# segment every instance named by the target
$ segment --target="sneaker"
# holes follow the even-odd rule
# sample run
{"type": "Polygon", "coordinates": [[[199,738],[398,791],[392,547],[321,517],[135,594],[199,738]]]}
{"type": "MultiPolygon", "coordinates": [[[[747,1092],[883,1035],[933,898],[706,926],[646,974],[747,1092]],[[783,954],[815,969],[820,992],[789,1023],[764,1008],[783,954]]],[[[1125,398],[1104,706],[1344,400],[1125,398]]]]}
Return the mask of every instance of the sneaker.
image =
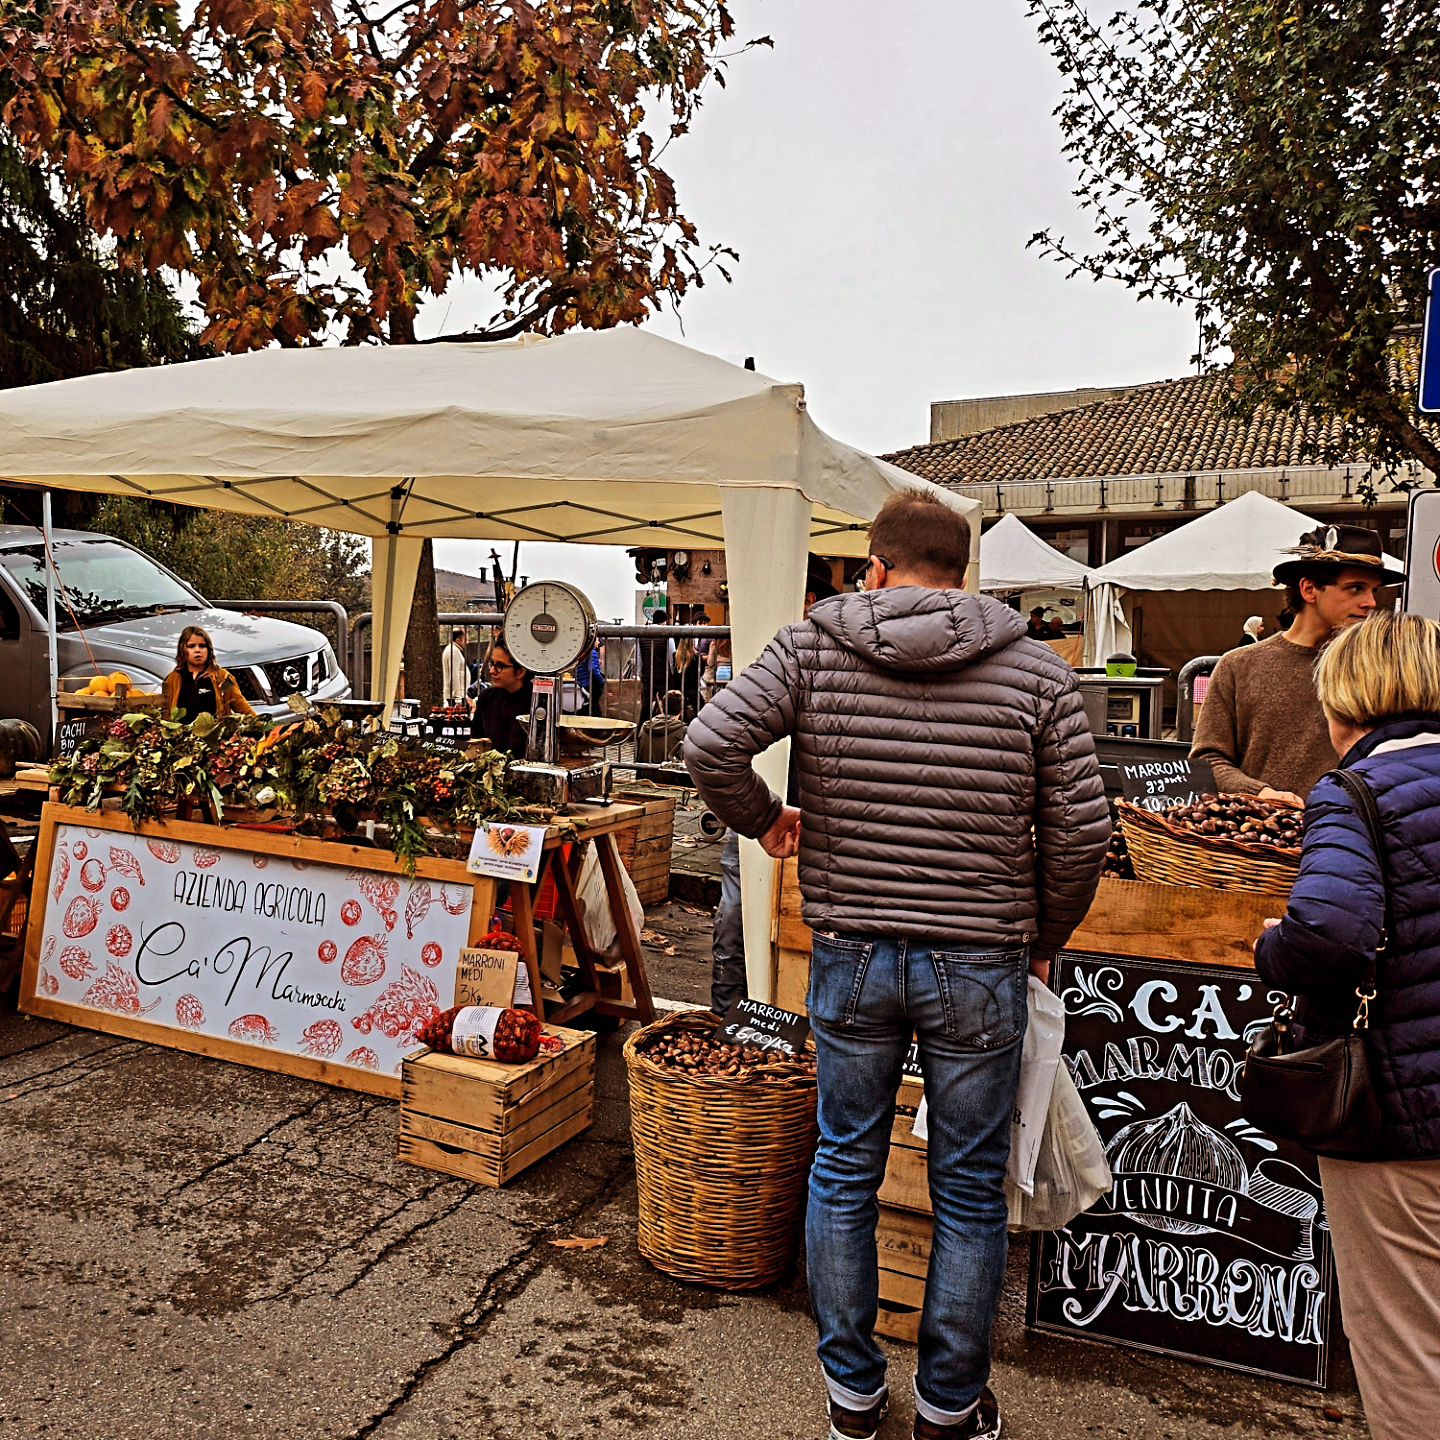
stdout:
{"type": "Polygon", "coordinates": [[[875,1440],[880,1425],[888,1409],[888,1393],[869,1409],[862,1411],[851,1410],[832,1400],[829,1407],[830,1425],[828,1440],[875,1440]]]}
{"type": "Polygon", "coordinates": [[[954,1424],[942,1425],[917,1415],[914,1422],[913,1440],[1000,1440],[1003,1428],[997,1399],[987,1386],[982,1393],[975,1409],[965,1420],[954,1424]]]}

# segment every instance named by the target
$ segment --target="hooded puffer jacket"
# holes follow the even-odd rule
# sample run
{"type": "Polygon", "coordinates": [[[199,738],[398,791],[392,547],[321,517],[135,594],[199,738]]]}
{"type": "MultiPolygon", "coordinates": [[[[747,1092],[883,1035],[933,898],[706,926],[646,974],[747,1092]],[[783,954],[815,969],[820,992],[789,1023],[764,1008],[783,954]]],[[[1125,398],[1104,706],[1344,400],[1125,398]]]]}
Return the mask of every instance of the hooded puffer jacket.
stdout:
{"type": "MultiPolygon", "coordinates": [[[[1372,788],[1381,825],[1384,872],[1388,880],[1394,928],[1377,972],[1377,991],[1366,1036],[1371,1079],[1381,1106],[1382,1128],[1368,1160],[1440,1158],[1440,905],[1440,716],[1384,721],[1355,745],[1340,763],[1372,788]]],[[[1351,797],[1332,779],[1322,777],[1307,799],[1301,867],[1281,923],[1259,937],[1255,963],[1265,980],[1301,998],[1297,1013],[1299,1045],[1319,1043],[1349,1031],[1357,1008],[1356,991],[1376,950],[1386,912],[1381,870],[1366,824],[1351,797]]]]}
{"type": "Polygon", "coordinates": [[[685,761],[707,805],[738,833],[757,838],[776,822],[783,804],[751,769],[752,756],[790,735],[802,814],[800,876],[806,920],[815,928],[853,935],[890,935],[991,946],[1032,943],[1032,953],[1045,958],[1065,943],[1092,900],[1111,828],[1093,746],[1072,672],[1048,646],[1026,638],[1023,621],[1001,602],[956,590],[899,587],[838,596],[815,603],[806,621],[781,631],[760,657],[700,712],[686,736],[685,761]]]}

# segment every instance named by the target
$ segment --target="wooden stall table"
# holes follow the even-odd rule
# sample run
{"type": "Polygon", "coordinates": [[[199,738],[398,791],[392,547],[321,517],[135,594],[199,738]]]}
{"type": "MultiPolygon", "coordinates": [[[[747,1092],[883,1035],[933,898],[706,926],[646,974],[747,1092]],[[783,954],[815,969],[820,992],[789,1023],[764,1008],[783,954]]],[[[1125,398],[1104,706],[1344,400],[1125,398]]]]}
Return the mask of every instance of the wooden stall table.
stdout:
{"type": "MultiPolygon", "coordinates": [[[[1239,1080],[1246,1049],[1282,995],[1263,984],[1252,966],[1253,943],[1266,918],[1284,913],[1283,899],[1242,892],[1104,879],[1089,913],[1055,964],[1051,984],[1066,1008],[1065,1060],[1106,1151],[1115,1181],[1110,1193],[1063,1230],[1033,1236],[1026,1322],[1035,1329],[1208,1363],[1317,1388],[1328,1384],[1335,1305],[1333,1266],[1315,1158],[1250,1126],[1240,1113],[1239,1080]]],[[[908,1072],[898,1101],[889,1164],[880,1193],[880,1331],[898,1339],[916,1339],[929,1256],[930,1222],[925,1142],[913,1135],[919,1076],[908,1072]]],[[[776,914],[777,1004],[803,1010],[810,962],[810,935],[800,916],[794,862],[786,862],[776,914]]]]}
{"type": "MultiPolygon", "coordinates": [[[[388,850],[247,826],[159,820],[135,823],[119,812],[45,804],[34,854],[35,878],[19,1005],[29,1014],[392,1098],[400,1096],[400,1060],[412,1050],[416,1019],[452,1004],[460,953],[487,933],[497,902],[497,881],[470,873],[463,859],[418,858],[412,877],[388,850]]],[[[570,831],[555,825],[546,830],[542,873],[534,886],[512,885],[516,926],[541,1011],[532,901],[547,869],[555,877],[560,906],[588,990],[541,1017],[556,1024],[587,1012],[649,1020],[654,1012],[638,934],[625,900],[614,834],[639,822],[641,808],[584,806],[569,819],[576,835],[567,865],[560,857],[570,831]],[[598,858],[633,1001],[601,994],[607,971],[586,943],[573,887],[585,850],[592,845],[598,858]]]]}
{"type": "Polygon", "coordinates": [[[616,836],[622,831],[638,828],[645,813],[645,806],[614,803],[608,806],[578,804],[565,818],[577,834],[566,855],[567,836],[562,828],[552,826],[547,833],[539,872],[533,884],[512,886],[515,924],[540,1018],[548,1023],[567,1024],[586,1012],[647,1023],[656,1018],[640,938],[625,897],[616,836]],[[548,876],[554,883],[559,912],[587,987],[555,1007],[543,1001],[539,959],[535,942],[535,899],[548,876]],[[581,916],[576,888],[587,850],[593,848],[599,864],[622,959],[620,970],[626,983],[615,997],[606,996],[603,989],[615,974],[591,948],[581,916]]]}

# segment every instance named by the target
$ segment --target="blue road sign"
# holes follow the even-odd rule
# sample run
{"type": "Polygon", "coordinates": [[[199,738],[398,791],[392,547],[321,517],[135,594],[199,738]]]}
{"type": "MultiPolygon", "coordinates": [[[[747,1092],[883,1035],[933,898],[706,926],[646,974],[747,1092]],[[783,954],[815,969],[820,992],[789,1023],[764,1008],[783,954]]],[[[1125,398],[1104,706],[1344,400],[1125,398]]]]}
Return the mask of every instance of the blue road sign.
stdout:
{"type": "Polygon", "coordinates": [[[1427,303],[1420,366],[1418,409],[1422,414],[1440,414],[1440,268],[1429,273],[1427,303]]]}

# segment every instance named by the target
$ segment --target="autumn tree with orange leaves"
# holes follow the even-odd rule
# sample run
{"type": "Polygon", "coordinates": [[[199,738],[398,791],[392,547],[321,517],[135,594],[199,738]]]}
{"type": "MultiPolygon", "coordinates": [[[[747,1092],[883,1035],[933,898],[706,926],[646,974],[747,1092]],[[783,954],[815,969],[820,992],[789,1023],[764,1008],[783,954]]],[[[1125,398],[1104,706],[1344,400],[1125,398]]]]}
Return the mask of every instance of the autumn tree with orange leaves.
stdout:
{"type": "MultiPolygon", "coordinates": [[[[730,252],[702,245],[659,161],[667,140],[688,128],[708,81],[721,83],[733,24],[725,3],[678,0],[210,0],[182,8],[175,0],[0,0],[0,61],[14,82],[2,119],[30,155],[48,162],[123,264],[192,275],[207,320],[201,340],[226,352],[322,340],[413,342],[418,308],[464,275],[490,281],[494,311],[475,339],[637,322],[722,267],[730,252]]],[[[410,693],[428,700],[439,671],[431,566],[430,596],[419,595],[406,653],[410,693]]]]}

